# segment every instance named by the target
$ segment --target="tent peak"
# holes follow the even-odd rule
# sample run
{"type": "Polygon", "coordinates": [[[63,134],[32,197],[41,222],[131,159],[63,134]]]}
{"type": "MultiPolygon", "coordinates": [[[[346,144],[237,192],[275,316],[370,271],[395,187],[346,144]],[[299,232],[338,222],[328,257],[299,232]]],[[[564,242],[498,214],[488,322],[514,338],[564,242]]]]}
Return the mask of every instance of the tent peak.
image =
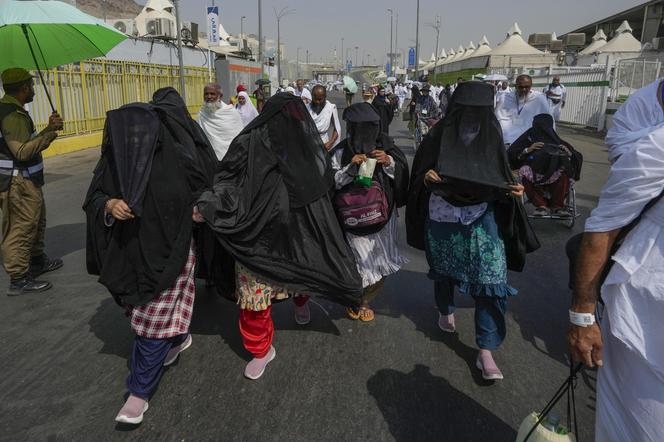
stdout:
{"type": "Polygon", "coordinates": [[[517,22],[516,21],[508,31],[507,34],[508,36],[517,35],[522,35],[522,32],[517,22]]]}

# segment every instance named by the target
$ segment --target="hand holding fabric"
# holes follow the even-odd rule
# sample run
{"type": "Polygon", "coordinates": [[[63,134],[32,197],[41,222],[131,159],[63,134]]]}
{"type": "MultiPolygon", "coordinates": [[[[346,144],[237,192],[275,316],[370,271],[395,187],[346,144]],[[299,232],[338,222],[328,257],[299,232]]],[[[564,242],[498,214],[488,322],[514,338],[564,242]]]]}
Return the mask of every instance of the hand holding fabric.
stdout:
{"type": "Polygon", "coordinates": [[[515,185],[510,185],[511,193],[510,191],[511,196],[519,198],[523,196],[524,192],[525,189],[523,185],[519,184],[513,184],[515,185]]]}
{"type": "Polygon", "coordinates": [[[204,217],[200,213],[197,204],[193,206],[192,216],[192,220],[197,223],[204,223],[205,221],[204,217]]]}
{"type": "Polygon", "coordinates": [[[441,183],[442,181],[441,177],[438,174],[435,170],[431,169],[425,175],[425,179],[424,177],[425,184],[428,183],[441,183]]]}
{"type": "Polygon", "coordinates": [[[531,145],[531,146],[527,148],[527,152],[530,153],[541,149],[544,147],[544,143],[542,142],[536,142],[531,145]]]}
{"type": "Polygon", "coordinates": [[[124,200],[120,199],[110,199],[106,204],[106,211],[112,215],[116,219],[122,221],[131,219],[135,218],[135,217],[131,210],[124,200]]]}

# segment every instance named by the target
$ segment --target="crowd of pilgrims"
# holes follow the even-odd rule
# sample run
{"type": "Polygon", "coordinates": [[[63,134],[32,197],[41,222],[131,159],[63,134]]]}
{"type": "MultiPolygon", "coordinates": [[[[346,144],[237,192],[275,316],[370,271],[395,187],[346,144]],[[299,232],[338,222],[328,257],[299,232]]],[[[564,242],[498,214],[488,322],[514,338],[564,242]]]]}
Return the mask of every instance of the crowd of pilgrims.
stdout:
{"type": "MultiPolygon", "coordinates": [[[[221,138],[225,130],[215,123],[214,114],[237,116],[221,101],[221,91],[206,87],[204,108],[195,122],[177,91],[170,87],[156,91],[150,103],[136,103],[108,112],[101,153],[83,206],[87,216],[87,266],[128,315],[135,338],[127,384],[130,395],[115,420],[132,424],[140,423],[165,368],[193,343],[189,331],[196,291],[196,279],[202,279],[239,306],[239,327],[245,349],[254,356],[243,372],[248,379],[258,379],[275,356],[272,304],[293,297],[297,324],[310,322],[309,297],[320,296],[344,306],[350,318],[364,322],[375,319],[371,304],[388,280],[407,262],[398,245],[397,219],[404,207],[408,244],[426,253],[442,332],[455,332],[455,292],[474,298],[477,366],[486,380],[504,378],[493,357],[506,335],[505,315],[509,298],[518,292],[508,284],[508,270],[522,271],[526,255],[540,247],[523,206],[524,188],[556,205],[564,190],[553,185],[565,173],[574,174],[572,147],[558,138],[549,115],[538,115],[532,127],[507,149],[495,110],[495,87],[479,82],[460,82],[446,104],[445,117],[436,123],[417,151],[411,169],[404,154],[388,134],[389,123],[377,105],[364,101],[343,109],[346,132],[343,138],[335,105],[327,101],[324,88],[277,94],[264,102],[231,140],[221,138]],[[534,173],[531,151],[552,144],[565,147],[570,155],[534,173]]],[[[251,102],[245,90],[240,93],[241,105],[251,102]]]]}

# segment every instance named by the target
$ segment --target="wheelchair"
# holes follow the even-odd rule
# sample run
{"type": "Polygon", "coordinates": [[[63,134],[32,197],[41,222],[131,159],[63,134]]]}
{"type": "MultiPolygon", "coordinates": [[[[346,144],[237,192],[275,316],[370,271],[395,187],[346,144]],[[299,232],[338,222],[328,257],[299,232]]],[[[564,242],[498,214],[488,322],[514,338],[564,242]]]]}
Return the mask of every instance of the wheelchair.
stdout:
{"type": "MultiPolygon", "coordinates": [[[[576,223],[576,221],[581,215],[577,208],[576,195],[574,184],[574,182],[570,182],[570,188],[565,199],[565,207],[570,214],[570,216],[563,216],[552,213],[545,215],[537,216],[529,213],[528,218],[534,220],[551,220],[560,222],[569,229],[573,229],[576,223]]],[[[524,203],[528,201],[524,194],[524,203]]]]}

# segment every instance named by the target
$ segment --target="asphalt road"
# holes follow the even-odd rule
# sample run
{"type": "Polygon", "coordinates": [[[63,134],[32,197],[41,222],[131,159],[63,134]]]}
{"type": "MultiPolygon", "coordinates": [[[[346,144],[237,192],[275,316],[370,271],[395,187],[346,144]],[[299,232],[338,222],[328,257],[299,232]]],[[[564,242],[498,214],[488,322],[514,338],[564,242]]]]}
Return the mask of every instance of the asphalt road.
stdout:
{"type": "MultiPolygon", "coordinates": [[[[507,318],[508,337],[495,356],[507,379],[496,383],[484,382],[476,368],[472,300],[459,297],[458,334],[445,336],[437,327],[437,312],[423,254],[406,246],[402,219],[400,244],[410,261],[397,275],[390,277],[374,305],[377,315],[373,323],[359,323],[346,318],[343,308],[320,299],[312,308],[312,324],[302,327],[294,324],[292,303],[286,302],[274,306],[277,357],[259,381],[244,380],[242,373],[249,356],[242,346],[237,326],[237,306],[199,287],[192,327],[193,345],[165,374],[141,427],[120,427],[112,420],[124,401],[126,375],[133,337],[127,320],[102,286],[85,272],[85,220],[81,205],[100,151],[93,149],[46,160],[47,182],[45,189],[48,208],[47,244],[50,255],[64,257],[65,268],[48,276],[56,288],[46,293],[11,298],[0,295],[0,440],[127,440],[350,441],[361,440],[512,441],[524,416],[544,406],[568,374],[565,336],[569,298],[564,244],[573,232],[552,220],[535,223],[543,248],[530,256],[524,273],[510,275],[510,282],[521,291],[510,302],[507,318]]],[[[607,174],[606,152],[599,137],[563,129],[560,134],[586,155],[583,178],[576,186],[584,217],[596,203],[598,192],[607,174]]],[[[577,405],[582,441],[593,440],[595,372],[587,372],[578,383],[577,405]]],[[[398,144],[412,160],[412,143],[399,117],[391,128],[398,144]]],[[[0,288],[9,284],[4,273],[0,277],[0,288]]],[[[342,97],[333,97],[341,109],[342,97]]]]}

